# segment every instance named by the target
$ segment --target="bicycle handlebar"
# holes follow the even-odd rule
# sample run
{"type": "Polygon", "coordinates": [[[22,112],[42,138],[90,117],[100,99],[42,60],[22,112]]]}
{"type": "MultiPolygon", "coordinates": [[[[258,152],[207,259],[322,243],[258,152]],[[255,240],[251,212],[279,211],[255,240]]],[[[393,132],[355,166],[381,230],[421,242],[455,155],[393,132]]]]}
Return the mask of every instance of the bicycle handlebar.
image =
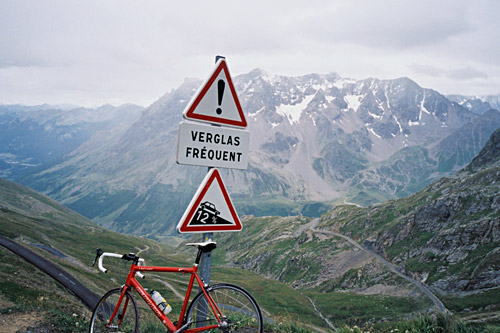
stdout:
{"type": "MultiPolygon", "coordinates": [[[[115,253],[103,252],[99,254],[98,255],[98,267],[103,273],[107,273],[108,269],[104,267],[102,262],[104,257],[109,257],[118,258],[126,260],[130,260],[130,254],[121,254],[115,253]]],[[[144,265],[145,261],[143,258],[138,258],[138,264],[139,266],[144,265]]],[[[136,276],[140,278],[144,279],[145,277],[142,273],[138,272],[136,272],[136,276]]]]}

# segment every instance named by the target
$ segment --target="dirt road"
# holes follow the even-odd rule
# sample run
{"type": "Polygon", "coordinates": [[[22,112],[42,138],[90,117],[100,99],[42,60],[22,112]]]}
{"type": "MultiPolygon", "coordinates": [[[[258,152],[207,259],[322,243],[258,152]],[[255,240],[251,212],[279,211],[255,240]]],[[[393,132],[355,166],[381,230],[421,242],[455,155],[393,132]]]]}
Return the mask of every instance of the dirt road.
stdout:
{"type": "Polygon", "coordinates": [[[364,247],[351,238],[345,235],[334,232],[315,229],[317,225],[317,221],[311,228],[312,231],[316,233],[321,233],[325,235],[329,235],[342,238],[349,242],[350,244],[367,253],[374,257],[387,267],[389,270],[408,281],[416,286],[425,294],[432,300],[435,306],[439,311],[443,313],[447,311],[444,305],[426,286],[412,278],[404,274],[397,269],[394,265],[378,254],[364,247]]]}

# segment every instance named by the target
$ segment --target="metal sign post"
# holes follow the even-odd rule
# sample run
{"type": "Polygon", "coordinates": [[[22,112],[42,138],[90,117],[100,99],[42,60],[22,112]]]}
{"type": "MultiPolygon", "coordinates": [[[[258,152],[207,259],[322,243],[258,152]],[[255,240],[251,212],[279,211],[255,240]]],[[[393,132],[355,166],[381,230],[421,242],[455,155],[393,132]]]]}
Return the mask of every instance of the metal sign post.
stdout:
{"type": "MultiPolygon", "coordinates": [[[[209,285],[210,283],[211,261],[211,252],[207,252],[202,254],[200,268],[200,275],[203,280],[205,284],[209,285]]],[[[203,236],[203,242],[206,242],[213,241],[213,233],[211,232],[209,233],[204,233],[203,236]]]]}
{"type": "MultiPolygon", "coordinates": [[[[202,254],[201,262],[201,266],[200,268],[201,272],[200,274],[205,284],[210,284],[211,261],[211,252],[207,252],[202,254]]],[[[214,233],[210,232],[208,233],[204,233],[203,236],[203,240],[201,241],[213,241],[213,234],[214,233]]],[[[217,55],[215,58],[215,63],[216,63],[221,59],[225,59],[225,57],[217,55]]],[[[210,168],[209,166],[207,171],[210,171],[211,167],[210,168]]]]}
{"type": "MultiPolygon", "coordinates": [[[[178,147],[176,160],[178,164],[208,166],[208,172],[178,224],[177,229],[178,233],[203,233],[202,242],[213,241],[213,232],[224,232],[239,231],[243,228],[227,192],[217,167],[244,170],[248,165],[249,133],[246,129],[247,123],[224,56],[216,56],[214,68],[209,77],[187,105],[183,113],[185,121],[181,122],[179,129],[178,147]]],[[[206,285],[210,284],[211,262],[211,253],[202,253],[201,260],[198,270],[200,276],[206,285]]],[[[198,315],[198,325],[203,325],[204,315],[199,310],[198,315]]],[[[208,305],[200,304],[201,308],[208,305]]]]}
{"type": "MultiPolygon", "coordinates": [[[[200,268],[200,275],[205,285],[210,285],[211,263],[211,252],[202,253],[200,268]]],[[[207,310],[202,308],[209,306],[208,304],[204,304],[206,305],[199,307],[197,317],[204,321],[206,316],[207,310]]],[[[202,241],[203,242],[213,241],[213,231],[208,233],[204,233],[202,241]]],[[[216,56],[215,63],[221,58],[225,58],[220,56],[216,56]]],[[[211,167],[208,167],[207,173],[211,170],[211,167]]],[[[201,287],[200,290],[201,293],[201,287]]],[[[204,323],[199,323],[202,324],[204,323]]]]}
{"type": "MultiPolygon", "coordinates": [[[[200,266],[199,267],[199,274],[203,281],[206,286],[210,284],[211,260],[211,252],[202,253],[200,266]]],[[[200,302],[197,312],[197,327],[201,327],[206,326],[204,322],[206,319],[208,304],[200,302]]],[[[213,240],[213,233],[204,233],[203,236],[202,242],[207,242],[213,240]]],[[[201,286],[198,291],[200,292],[202,291],[201,286]]]]}

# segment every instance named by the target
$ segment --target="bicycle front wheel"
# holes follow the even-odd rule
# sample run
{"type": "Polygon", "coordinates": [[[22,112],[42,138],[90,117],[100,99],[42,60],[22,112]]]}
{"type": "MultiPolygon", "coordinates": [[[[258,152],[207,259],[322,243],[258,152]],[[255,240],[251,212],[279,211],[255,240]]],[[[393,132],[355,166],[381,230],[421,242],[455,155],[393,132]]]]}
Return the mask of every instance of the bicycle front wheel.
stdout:
{"type": "MultiPolygon", "coordinates": [[[[206,289],[206,290],[218,309],[221,321],[218,331],[229,332],[240,332],[245,333],[256,332],[263,333],[263,321],[261,311],[255,299],[244,289],[238,286],[230,284],[216,284],[206,289]]],[[[193,300],[188,310],[186,317],[186,322],[190,320],[193,326],[198,327],[217,325],[218,321],[204,293],[200,292],[193,300]]]]}
{"type": "Polygon", "coordinates": [[[127,290],[125,293],[120,303],[119,302],[122,291],[121,287],[109,291],[100,299],[92,315],[90,325],[89,332],[93,333],[110,332],[138,332],[139,321],[137,304],[133,296],[127,290]],[[112,316],[116,309],[113,319],[112,316]]]}

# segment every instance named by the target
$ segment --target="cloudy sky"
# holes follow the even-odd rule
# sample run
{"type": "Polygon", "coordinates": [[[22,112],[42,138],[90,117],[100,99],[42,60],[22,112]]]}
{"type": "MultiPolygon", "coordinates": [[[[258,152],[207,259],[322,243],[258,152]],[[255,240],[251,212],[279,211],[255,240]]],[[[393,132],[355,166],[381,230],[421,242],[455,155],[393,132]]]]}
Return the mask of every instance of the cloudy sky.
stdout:
{"type": "Polygon", "coordinates": [[[168,91],[179,86],[186,77],[206,78],[212,68],[215,54],[225,55],[233,77],[258,67],[272,74],[292,76],[305,74],[335,72],[342,76],[357,79],[372,77],[388,79],[404,76],[410,77],[423,87],[434,89],[444,94],[456,93],[471,95],[500,94],[500,1],[421,0],[309,1],[282,0],[224,1],[129,1],[125,0],[47,1],[0,0],[0,104],[52,104],[67,103],[90,106],[108,103],[116,105],[129,102],[148,106],[168,91]]]}

